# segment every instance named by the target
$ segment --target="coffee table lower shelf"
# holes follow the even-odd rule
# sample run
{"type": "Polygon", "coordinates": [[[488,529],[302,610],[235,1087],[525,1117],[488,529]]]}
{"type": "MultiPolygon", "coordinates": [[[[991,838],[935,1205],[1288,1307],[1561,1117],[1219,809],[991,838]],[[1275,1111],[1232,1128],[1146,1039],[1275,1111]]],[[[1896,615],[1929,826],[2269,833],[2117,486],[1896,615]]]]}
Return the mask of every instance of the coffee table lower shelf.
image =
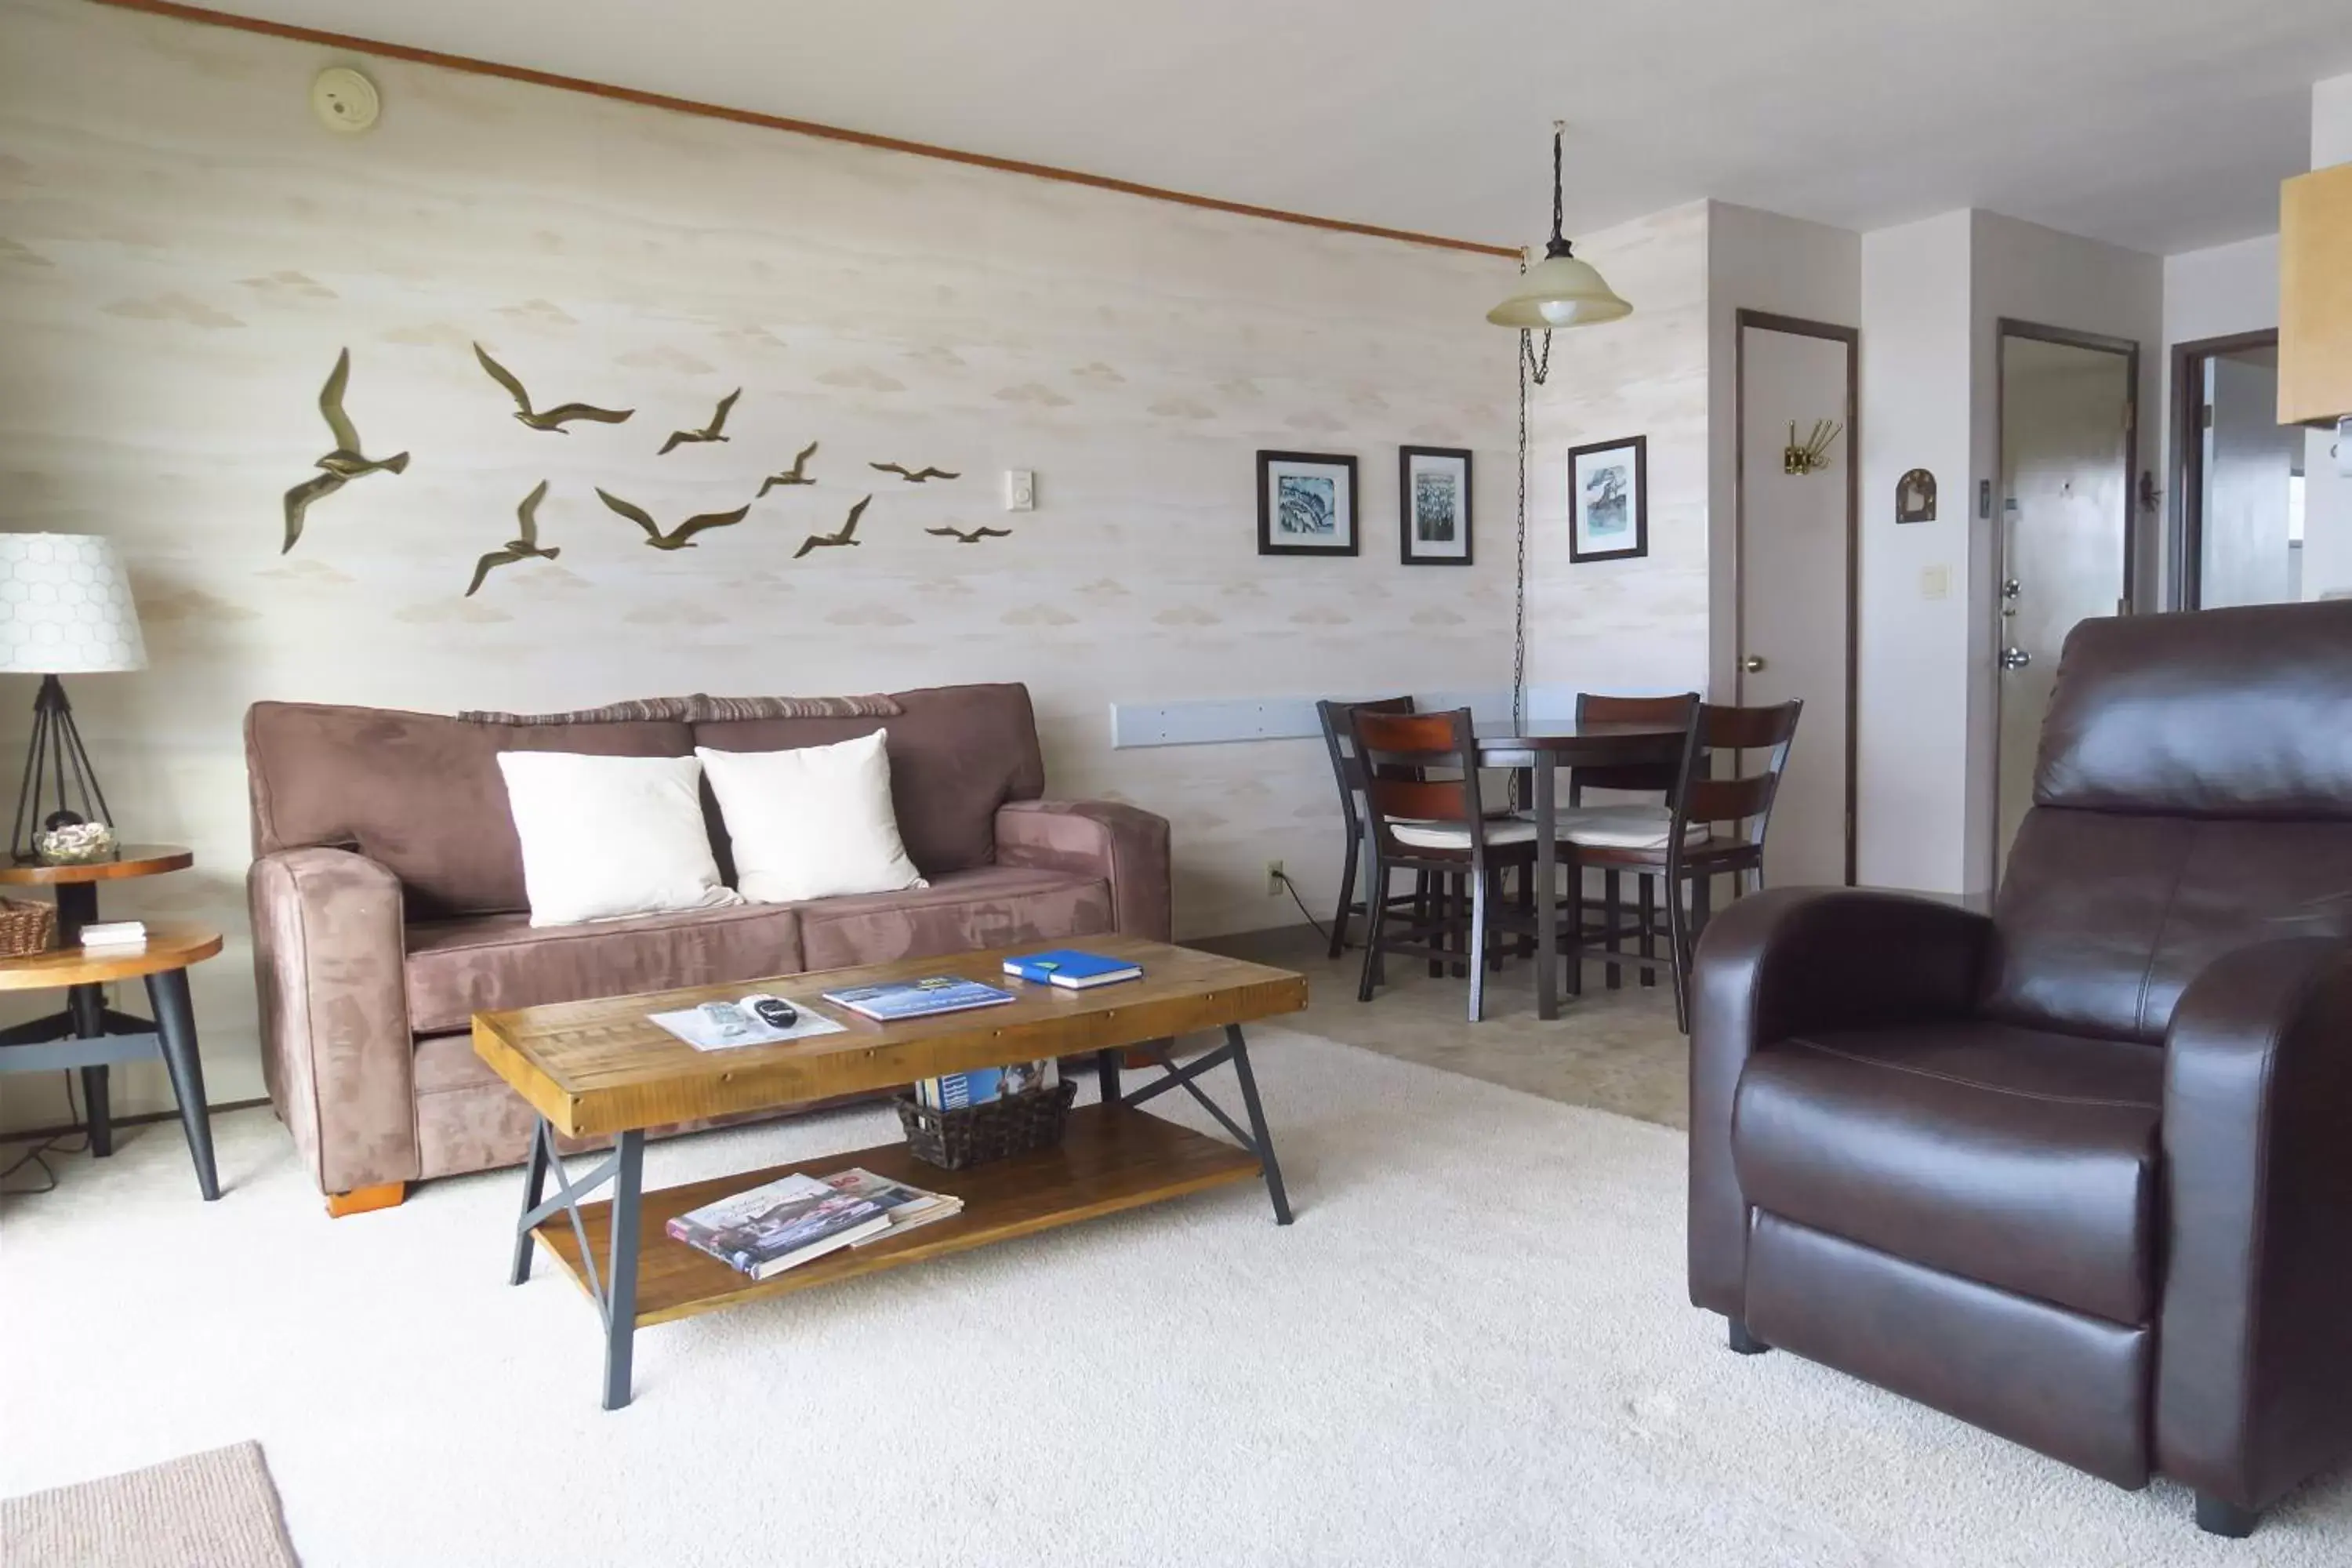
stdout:
{"type": "MultiPolygon", "coordinates": [[[[1114,1104],[1073,1110],[1060,1146],[953,1173],[917,1161],[900,1142],[643,1193],[634,1324],[656,1324],[743,1302],[791,1293],[1234,1183],[1258,1180],[1262,1167],[1255,1154],[1142,1111],[1114,1104]],[[797,1171],[821,1176],[855,1167],[964,1199],[961,1214],[861,1247],[845,1248],[759,1282],[666,1234],[669,1218],[797,1171]]],[[[571,1222],[559,1215],[532,1232],[583,1291],[594,1298],[571,1222]]],[[[600,1263],[610,1254],[611,1201],[581,1204],[578,1211],[588,1245],[600,1263]]]]}

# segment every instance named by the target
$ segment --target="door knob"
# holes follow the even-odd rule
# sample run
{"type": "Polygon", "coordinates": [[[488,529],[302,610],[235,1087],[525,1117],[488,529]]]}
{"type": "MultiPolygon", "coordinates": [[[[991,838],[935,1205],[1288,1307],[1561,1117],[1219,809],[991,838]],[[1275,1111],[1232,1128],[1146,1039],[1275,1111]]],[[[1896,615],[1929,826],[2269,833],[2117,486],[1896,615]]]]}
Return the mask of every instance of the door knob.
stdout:
{"type": "Polygon", "coordinates": [[[1766,661],[1761,657],[1750,655],[1742,658],[1740,666],[1743,671],[1749,673],[1759,672],[1765,668],[1766,661]]]}
{"type": "Polygon", "coordinates": [[[2011,647],[2003,649],[2000,656],[2000,663],[2004,669],[2011,670],[2023,669],[2031,664],[2031,656],[2028,651],[2019,647],[2011,647]]]}

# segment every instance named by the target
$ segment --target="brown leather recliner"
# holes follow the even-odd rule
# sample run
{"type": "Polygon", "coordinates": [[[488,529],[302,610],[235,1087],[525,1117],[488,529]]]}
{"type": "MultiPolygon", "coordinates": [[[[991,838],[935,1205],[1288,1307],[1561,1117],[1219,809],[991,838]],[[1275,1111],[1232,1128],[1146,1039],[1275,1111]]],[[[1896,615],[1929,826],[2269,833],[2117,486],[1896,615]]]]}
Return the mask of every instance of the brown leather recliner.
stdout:
{"type": "Polygon", "coordinates": [[[1851,889],[1777,889],[1739,901],[1711,922],[1696,956],[1692,1065],[1688,1268],[1692,1301],[1727,1317],[1734,1350],[1780,1347],[1872,1381],[2126,1488],[2160,1473],[2195,1489],[2201,1528],[2242,1535],[2263,1508],[2352,1450],[2352,603],[2320,603],[2086,622],[2069,637],[2041,743],[2034,794],[1990,918],[1922,898],[1851,889]]]}

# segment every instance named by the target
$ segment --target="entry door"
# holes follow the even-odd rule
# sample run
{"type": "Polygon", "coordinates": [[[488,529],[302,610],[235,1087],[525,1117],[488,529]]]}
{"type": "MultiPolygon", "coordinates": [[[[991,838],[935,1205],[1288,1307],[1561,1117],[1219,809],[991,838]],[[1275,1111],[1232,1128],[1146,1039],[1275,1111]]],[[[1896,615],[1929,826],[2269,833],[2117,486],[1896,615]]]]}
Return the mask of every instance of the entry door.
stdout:
{"type": "Polygon", "coordinates": [[[2136,356],[2128,353],[2020,336],[2003,337],[2000,426],[2004,488],[1998,639],[2000,653],[1998,875],[2031,799],[2040,734],[2065,637],[2084,618],[2117,615],[2124,607],[2136,356]]]}
{"type": "Polygon", "coordinates": [[[1751,706],[1802,700],[1801,722],[1768,827],[1766,879],[1776,885],[1843,885],[1853,880],[1851,713],[1853,605],[1854,336],[1850,330],[1741,314],[1739,332],[1738,662],[1736,701],[1751,706]],[[1790,474],[1784,458],[1793,428],[1801,445],[1824,419],[1841,426],[1822,466],[1808,473],[1790,474]]]}

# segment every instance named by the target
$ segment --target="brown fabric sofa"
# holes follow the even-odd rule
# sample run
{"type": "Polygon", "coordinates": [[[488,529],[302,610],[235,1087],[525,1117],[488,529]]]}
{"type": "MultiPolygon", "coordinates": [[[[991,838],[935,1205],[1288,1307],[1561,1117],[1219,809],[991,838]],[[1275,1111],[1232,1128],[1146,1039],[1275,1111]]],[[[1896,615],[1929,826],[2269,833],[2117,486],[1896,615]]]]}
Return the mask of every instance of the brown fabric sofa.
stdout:
{"type": "Polygon", "coordinates": [[[2041,742],[2034,789],[1990,917],[1882,891],[1782,889],[1739,901],[1706,929],[1694,967],[1688,1246],[1691,1300],[1727,1317],[1735,1350],[1778,1346],[1868,1379],[2126,1488],[2161,1473],[2196,1489],[2200,1526],[2232,1535],[2308,1476],[2352,1458],[2352,603],[2315,603],[2085,622],[2069,637],[2041,742]]]}
{"type": "MultiPolygon", "coordinates": [[[[1030,698],[1022,685],[977,685],[894,693],[895,714],[768,719],[488,722],[374,709],[265,702],[249,710],[246,730],[255,857],[248,879],[267,1082],[277,1110],[336,1213],[397,1202],[408,1181],[519,1163],[527,1153],[530,1112],[471,1052],[471,1013],[1115,931],[1163,939],[1171,932],[1169,832],[1164,819],[1115,802],[1048,802],[1030,698]],[[929,887],[790,905],[748,906],[538,930],[530,927],[520,852],[495,756],[505,750],[683,756],[697,747],[756,752],[826,744],[886,728],[900,834],[929,887]]],[[[709,811],[720,868],[733,874],[716,808],[709,811]]]]}

